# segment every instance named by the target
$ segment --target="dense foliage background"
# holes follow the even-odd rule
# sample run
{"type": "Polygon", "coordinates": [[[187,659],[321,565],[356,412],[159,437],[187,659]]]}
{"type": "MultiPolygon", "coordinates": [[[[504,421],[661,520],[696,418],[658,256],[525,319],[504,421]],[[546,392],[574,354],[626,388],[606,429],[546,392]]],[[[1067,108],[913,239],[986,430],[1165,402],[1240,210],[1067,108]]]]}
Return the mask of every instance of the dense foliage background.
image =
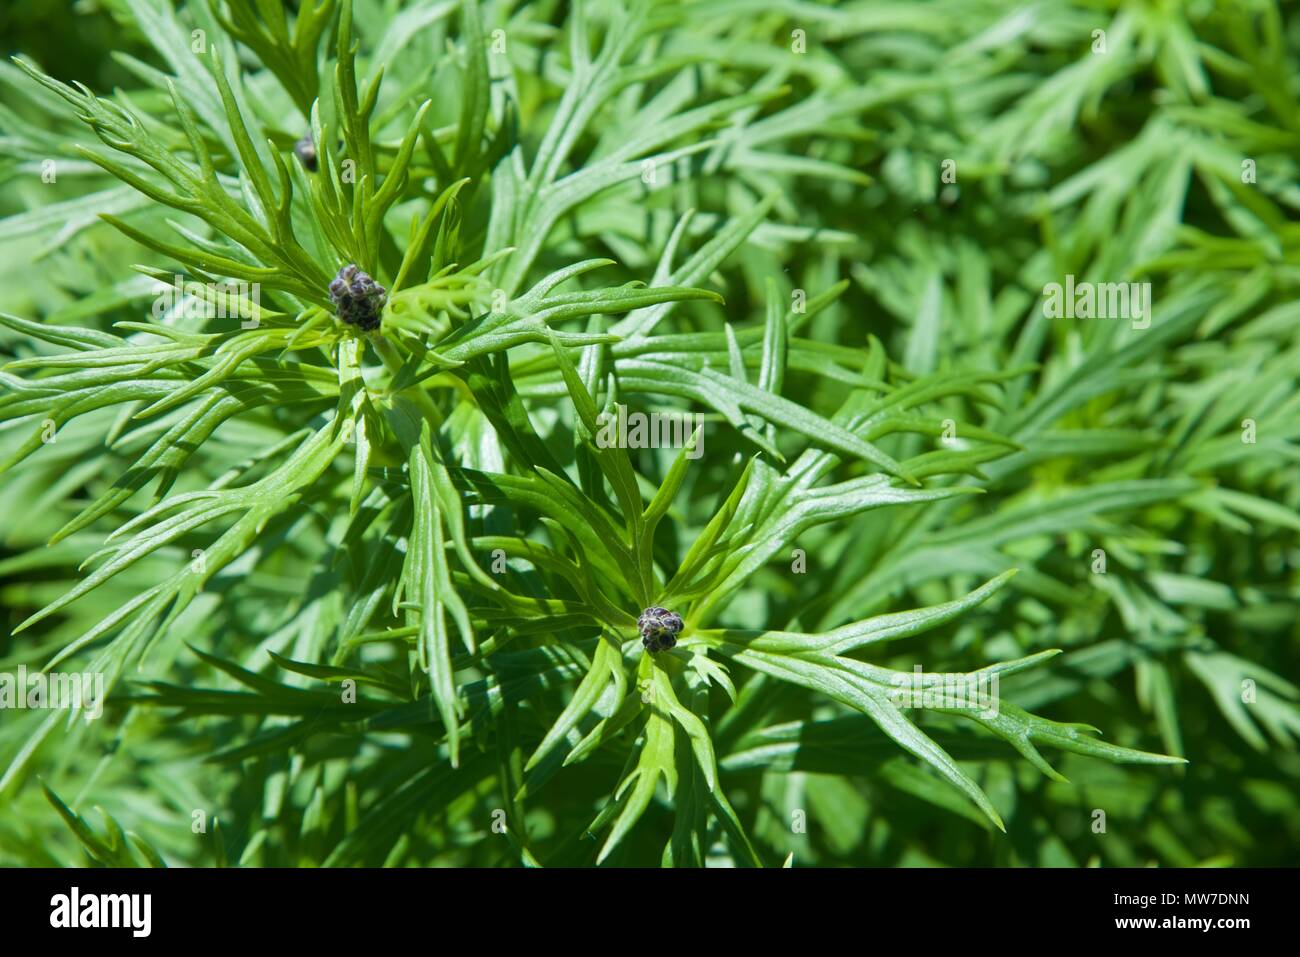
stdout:
{"type": "Polygon", "coordinates": [[[0,864],[251,864],[1277,865],[1294,863],[1300,840],[1300,627],[1300,305],[1300,9],[1262,0],[581,3],[88,0],[62,5],[16,0],[0,9],[0,143],[0,670],[99,671],[113,688],[105,716],[0,710],[0,864]],[[1003,718],[889,709],[880,689],[917,665],[932,673],[999,671],[1003,718]],[[595,415],[621,402],[641,411],[704,412],[698,450],[603,450],[593,443],[595,415]],[[174,272],[260,282],[259,328],[152,307],[174,272]],[[1064,280],[1152,283],[1151,323],[1046,316],[1043,290],[1064,280]],[[371,337],[335,320],[326,284],[348,262],[366,269],[389,290],[383,329],[371,337]],[[672,652],[644,653],[634,620],[651,603],[679,610],[687,626],[672,652]],[[311,131],[319,165],[300,162],[294,144],[311,131]]]}

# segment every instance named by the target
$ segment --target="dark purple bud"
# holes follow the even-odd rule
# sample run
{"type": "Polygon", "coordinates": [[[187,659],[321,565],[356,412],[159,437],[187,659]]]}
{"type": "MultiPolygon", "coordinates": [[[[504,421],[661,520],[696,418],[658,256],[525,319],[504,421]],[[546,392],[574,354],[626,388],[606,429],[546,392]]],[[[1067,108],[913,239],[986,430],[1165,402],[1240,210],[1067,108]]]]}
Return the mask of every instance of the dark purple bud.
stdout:
{"type": "Polygon", "coordinates": [[[311,134],[307,133],[295,143],[294,152],[305,169],[311,172],[315,172],[318,166],[316,149],[311,134]]]}
{"type": "Polygon", "coordinates": [[[680,615],[663,607],[654,606],[644,609],[638,619],[638,627],[642,637],[643,646],[651,653],[670,649],[676,645],[676,637],[683,629],[684,623],[680,615]]]}
{"type": "Polygon", "coordinates": [[[382,312],[386,299],[386,289],[354,264],[347,264],[340,269],[335,279],[330,282],[328,289],[330,299],[340,320],[346,324],[356,326],[364,331],[374,330],[380,325],[382,312]]]}

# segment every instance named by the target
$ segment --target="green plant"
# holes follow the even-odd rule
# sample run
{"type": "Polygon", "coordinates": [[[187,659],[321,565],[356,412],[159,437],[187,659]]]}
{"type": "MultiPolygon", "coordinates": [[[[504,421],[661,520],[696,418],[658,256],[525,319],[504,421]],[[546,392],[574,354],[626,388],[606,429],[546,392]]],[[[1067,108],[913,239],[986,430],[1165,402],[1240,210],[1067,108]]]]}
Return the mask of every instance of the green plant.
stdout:
{"type": "Polygon", "coordinates": [[[1102,843],[1108,861],[1191,863],[1245,854],[1240,821],[1258,813],[1297,826],[1293,796],[1300,692],[1250,649],[1261,634],[1278,661],[1295,649],[1296,470],[1300,410],[1293,315],[1295,71],[1286,58],[1297,31],[1272,7],[1205,6],[1166,21],[1136,2],[1104,14],[1084,6],[949,0],[933,4],[770,5],[738,23],[739,4],[460,4],[304,1],[290,18],[281,4],[128,0],[108,7],[153,47],[118,56],[133,85],[105,98],[19,59],[0,76],[18,106],[1,114],[14,175],[47,153],[68,163],[78,191],[5,220],[45,239],[51,302],[40,321],[2,313],[13,358],[0,373],[6,510],[5,605],[20,610],[0,660],[104,674],[113,690],[105,722],[31,713],[0,728],[0,798],[26,810],[0,823],[4,852],[25,863],[68,859],[43,847],[56,808],[94,863],[399,864],[749,864],[937,861],[940,851],[907,823],[920,807],[965,839],[955,862],[1077,863],[1087,818],[1045,835],[1066,808],[1180,809],[1178,825],[1102,843]],[[1187,811],[1172,767],[1098,772],[1095,759],[1134,765],[1183,765],[1186,700],[1199,682],[1256,758],[1195,723],[1210,768],[1236,763],[1265,797],[1243,808],[1198,783],[1187,811]],[[1157,322],[1052,325],[1037,290],[1066,274],[1154,282],[1157,322]],[[699,418],[676,448],[628,448],[600,437],[620,408],[699,418]],[[899,705],[923,661],[922,680],[1007,681],[995,709],[899,705]],[[375,314],[340,307],[331,280],[369,275],[375,314]],[[70,809],[90,797],[111,805],[103,836],[70,809]],[[140,321],[179,264],[191,286],[140,321]],[[1066,782],[1039,749],[1084,757],[1066,782]],[[939,178],[948,155],[961,165],[959,195],[939,178]],[[1258,158],[1258,189],[1239,180],[1242,155],[1258,158]],[[791,30],[816,34],[811,55],[791,49],[791,30]],[[1241,442],[1241,419],[1259,420],[1260,443],[1241,442]],[[1107,54],[1087,52],[1093,27],[1105,27],[1107,54]],[[1151,108],[1141,83],[1157,83],[1167,100],[1151,108]],[[113,745],[93,768],[72,758],[113,745]],[[195,836],[192,814],[223,822],[195,836]],[[817,834],[789,825],[806,808],[817,834]],[[99,143],[69,149],[84,127],[99,143]]]}

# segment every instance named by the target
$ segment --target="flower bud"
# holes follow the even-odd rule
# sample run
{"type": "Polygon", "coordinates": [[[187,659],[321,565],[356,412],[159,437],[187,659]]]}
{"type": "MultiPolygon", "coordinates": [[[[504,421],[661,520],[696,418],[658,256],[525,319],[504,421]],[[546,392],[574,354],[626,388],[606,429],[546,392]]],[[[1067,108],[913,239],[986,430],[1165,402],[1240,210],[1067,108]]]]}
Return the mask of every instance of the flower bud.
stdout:
{"type": "Polygon", "coordinates": [[[295,143],[294,152],[304,168],[310,172],[314,172],[318,169],[317,152],[310,131],[295,143]]]}
{"type": "Polygon", "coordinates": [[[356,326],[363,331],[372,331],[380,325],[382,310],[386,301],[386,289],[354,264],[347,264],[340,269],[336,277],[328,286],[329,297],[340,320],[346,324],[356,326]]]}
{"type": "Polygon", "coordinates": [[[645,609],[638,618],[638,627],[642,637],[643,646],[647,651],[656,652],[670,649],[676,645],[676,637],[684,627],[684,623],[680,615],[665,608],[654,606],[645,609]]]}

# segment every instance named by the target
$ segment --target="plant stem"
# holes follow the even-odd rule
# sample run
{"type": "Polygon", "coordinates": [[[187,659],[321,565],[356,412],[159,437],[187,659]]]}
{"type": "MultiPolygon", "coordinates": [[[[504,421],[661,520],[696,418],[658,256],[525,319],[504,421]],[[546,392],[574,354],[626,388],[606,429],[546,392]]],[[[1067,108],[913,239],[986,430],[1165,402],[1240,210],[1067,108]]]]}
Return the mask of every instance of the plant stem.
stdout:
{"type": "MultiPolygon", "coordinates": [[[[411,397],[436,429],[442,426],[444,419],[426,391],[417,382],[401,390],[401,394],[411,397]]],[[[403,366],[404,362],[392,343],[385,339],[379,334],[370,339],[377,353],[389,371],[395,378],[403,366]]]]}

